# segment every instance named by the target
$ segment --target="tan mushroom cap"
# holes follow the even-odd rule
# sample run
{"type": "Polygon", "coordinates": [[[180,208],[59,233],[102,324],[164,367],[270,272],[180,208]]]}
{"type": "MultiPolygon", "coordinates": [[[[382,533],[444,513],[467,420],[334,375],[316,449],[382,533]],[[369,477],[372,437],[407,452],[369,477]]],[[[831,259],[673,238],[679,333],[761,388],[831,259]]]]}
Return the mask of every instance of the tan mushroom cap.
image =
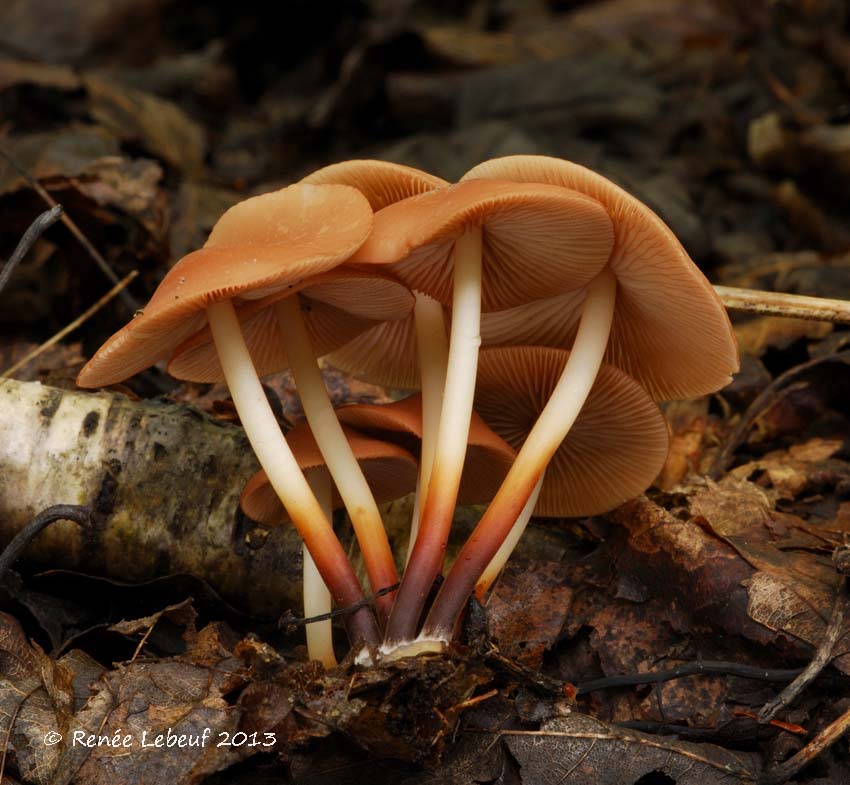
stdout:
{"type": "MultiPolygon", "coordinates": [[[[585,404],[573,426],[549,464],[534,514],[546,517],[569,517],[600,514],[643,492],[660,472],[667,454],[669,436],[666,422],[657,405],[640,385],[620,370],[610,365],[603,365],[585,404]]],[[[515,346],[485,349],[480,352],[475,399],[476,410],[490,427],[516,449],[520,448],[549,398],[569,357],[569,351],[542,347],[515,346]]]]}
{"type": "MultiPolygon", "coordinates": [[[[377,503],[392,501],[413,491],[416,485],[418,468],[416,460],[412,454],[395,444],[370,438],[344,425],[343,430],[377,503]]],[[[274,526],[287,522],[289,518],[281,502],[269,482],[265,472],[261,471],[251,477],[241,494],[240,503],[244,513],[251,519],[268,526],[274,526]]],[[[306,472],[326,465],[311,430],[305,421],[301,421],[285,437],[301,469],[306,472]]],[[[334,485],[332,503],[334,509],[345,506],[334,485]]]]}
{"type": "MultiPolygon", "coordinates": [[[[335,351],[326,359],[334,365],[349,374],[384,386],[405,389],[418,389],[420,385],[415,325],[412,315],[404,319],[385,322],[362,333],[335,351]]],[[[415,168],[379,160],[362,159],[346,161],[324,167],[304,178],[301,182],[342,184],[358,188],[376,211],[403,199],[449,185],[447,181],[415,168]]]]}
{"type": "Polygon", "coordinates": [[[403,319],[385,322],[362,333],[326,356],[326,361],[350,375],[386,387],[408,390],[419,389],[421,385],[419,368],[417,338],[414,318],[412,314],[403,319]]]}
{"type": "Polygon", "coordinates": [[[351,256],[368,236],[372,225],[372,211],[366,199],[356,189],[345,186],[294,185],[265,195],[250,198],[228,209],[215,225],[205,246],[183,257],[169,271],[142,312],[106,342],[78,375],[79,386],[92,387],[118,382],[164,359],[183,341],[205,326],[207,305],[230,298],[237,303],[267,296],[296,284],[305,277],[330,270],[351,256]]]}
{"type": "MultiPolygon", "coordinates": [[[[466,457],[458,497],[458,504],[476,504],[488,502],[496,493],[514,460],[515,453],[512,447],[489,427],[474,410],[471,419],[466,457]]],[[[417,394],[389,404],[355,404],[343,406],[336,410],[340,421],[365,433],[398,443],[410,452],[418,456],[421,448],[422,430],[422,406],[421,395],[417,394]]]]}
{"type": "MultiPolygon", "coordinates": [[[[705,276],[701,273],[669,228],[644,204],[602,176],[574,163],[544,156],[511,156],[484,162],[470,170],[463,179],[473,182],[482,177],[526,183],[545,183],[581,192],[603,204],[612,218],[616,240],[609,264],[618,279],[617,303],[606,360],[632,375],[657,400],[689,398],[712,392],[728,384],[739,363],[737,344],[725,309],[705,276]]],[[[515,344],[515,331],[520,330],[526,342],[568,348],[572,343],[583,300],[550,291],[557,298],[481,322],[484,341],[492,345],[515,344]]]]}
{"type": "MultiPolygon", "coordinates": [[[[275,307],[278,302],[290,296],[298,296],[314,354],[321,356],[345,344],[360,334],[386,321],[403,319],[412,309],[414,300],[408,289],[390,275],[364,271],[342,265],[329,272],[311,277],[260,300],[247,303],[237,309],[237,317],[258,375],[263,376],[286,369],[289,363],[275,307]]],[[[176,348],[168,364],[168,372],[176,378],[198,382],[218,382],[224,379],[219,359],[210,329],[206,326],[176,348]]]]}
{"type": "Polygon", "coordinates": [[[584,195],[553,186],[490,180],[471,180],[399,201],[377,212],[372,233],[351,261],[387,265],[411,287],[427,294],[446,305],[451,305],[455,242],[469,226],[482,226],[482,311],[501,310],[587,285],[606,264],[613,246],[613,227],[602,204],[584,195]]]}
{"type": "Polygon", "coordinates": [[[346,161],[330,165],[316,171],[302,179],[302,183],[347,185],[357,188],[367,199],[375,212],[395,202],[448,185],[447,181],[412,167],[373,159],[359,159],[346,161]]]}

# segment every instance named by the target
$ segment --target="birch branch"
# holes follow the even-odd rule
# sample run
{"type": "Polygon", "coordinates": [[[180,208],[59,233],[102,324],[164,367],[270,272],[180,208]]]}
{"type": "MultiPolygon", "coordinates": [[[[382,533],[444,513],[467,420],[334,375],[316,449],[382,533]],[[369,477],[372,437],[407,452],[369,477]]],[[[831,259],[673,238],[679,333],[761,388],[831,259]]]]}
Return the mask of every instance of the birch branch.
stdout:
{"type": "MultiPolygon", "coordinates": [[[[0,544],[5,544],[40,511],[57,504],[80,504],[92,508],[91,525],[84,527],[62,520],[37,536],[22,558],[39,567],[70,569],[133,583],[173,573],[192,573],[205,580],[229,602],[255,614],[274,618],[287,608],[301,612],[301,541],[292,527],[282,527],[245,542],[252,527],[238,511],[238,499],[246,480],[259,469],[241,428],[213,420],[192,407],[157,400],[133,401],[119,394],[70,391],[14,380],[0,380],[0,544]]],[[[568,539],[554,529],[530,528],[516,556],[558,561],[566,551],[568,539]]],[[[397,562],[406,549],[410,499],[382,508],[397,562]]],[[[478,513],[466,507],[457,514],[448,553],[449,561],[474,526],[478,513]]],[[[336,528],[362,580],[364,574],[348,522],[341,518],[336,528]]]]}

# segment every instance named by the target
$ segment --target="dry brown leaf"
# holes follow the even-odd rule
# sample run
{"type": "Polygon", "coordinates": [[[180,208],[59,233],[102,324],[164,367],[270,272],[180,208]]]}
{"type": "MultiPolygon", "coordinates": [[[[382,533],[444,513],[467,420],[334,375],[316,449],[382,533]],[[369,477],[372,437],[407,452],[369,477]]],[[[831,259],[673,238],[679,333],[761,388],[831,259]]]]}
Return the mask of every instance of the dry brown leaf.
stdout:
{"type": "Polygon", "coordinates": [[[661,772],[680,785],[727,785],[731,783],[756,783],[759,772],[758,760],[745,753],[735,753],[713,745],[690,743],[613,727],[584,715],[575,713],[546,723],[537,731],[506,731],[501,734],[502,741],[519,764],[521,781],[530,785],[584,785],[592,781],[595,785],[618,785],[637,782],[652,772],[661,772]]]}
{"type": "Polygon", "coordinates": [[[570,610],[572,591],[566,583],[569,567],[553,562],[526,562],[510,561],[499,578],[486,605],[488,630],[503,655],[532,667],[540,667],[544,653],[551,648],[560,636],[570,610]]]}
{"type": "Polygon", "coordinates": [[[192,177],[202,174],[206,144],[204,131],[175,104],[160,97],[97,77],[87,77],[84,82],[89,95],[90,111],[95,120],[123,140],[139,144],[171,165],[192,177]]]}

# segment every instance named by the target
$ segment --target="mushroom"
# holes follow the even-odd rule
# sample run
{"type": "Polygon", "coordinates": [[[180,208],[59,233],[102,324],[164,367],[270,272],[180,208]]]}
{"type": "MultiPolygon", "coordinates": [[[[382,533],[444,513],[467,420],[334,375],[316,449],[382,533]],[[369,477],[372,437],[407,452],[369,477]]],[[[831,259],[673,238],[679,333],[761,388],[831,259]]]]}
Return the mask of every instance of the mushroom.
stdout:
{"type": "MultiPolygon", "coordinates": [[[[616,241],[608,266],[616,279],[616,305],[603,360],[619,367],[645,387],[656,400],[691,398],[725,387],[738,367],[738,349],[726,311],[705,276],[700,272],[670,229],[644,204],[602,176],[573,162],[541,156],[511,156],[482,162],[463,177],[472,181],[484,177],[551,184],[586,194],[604,204],[613,222],[616,241]]],[[[565,348],[573,347],[581,315],[590,299],[589,290],[566,293],[551,292],[531,307],[521,305],[498,314],[489,314],[481,321],[484,345],[517,344],[517,333],[526,343],[565,348]]]]}
{"type": "MultiPolygon", "coordinates": [[[[473,410],[471,417],[466,456],[459,486],[458,504],[482,504],[487,502],[495,495],[515,456],[513,447],[490,428],[482,418],[473,410]]],[[[421,454],[424,432],[422,398],[419,393],[394,402],[385,404],[349,404],[336,409],[340,421],[368,435],[398,444],[414,455],[421,454]]]]}
{"type": "MultiPolygon", "coordinates": [[[[414,300],[408,290],[392,277],[371,271],[351,269],[344,266],[305,280],[290,288],[245,305],[237,311],[254,364],[260,376],[291,367],[306,418],[312,428],[331,475],[345,503],[361,549],[372,589],[376,593],[398,582],[398,575],[377,505],[356,459],[343,435],[316,361],[317,357],[344,343],[353,336],[385,320],[397,319],[410,311],[414,300]]],[[[220,381],[222,375],[211,333],[207,328],[197,333],[176,349],[167,368],[177,378],[197,381],[220,381]]],[[[376,606],[382,619],[388,616],[394,595],[384,593],[376,597],[376,606]]]]}
{"type": "Polygon", "coordinates": [[[375,212],[404,199],[449,185],[447,181],[418,169],[404,165],[373,159],[355,159],[329,165],[314,172],[302,179],[301,183],[347,185],[357,188],[367,199],[375,212]]]}
{"type": "MultiPolygon", "coordinates": [[[[605,354],[615,313],[621,330],[631,336],[632,353],[616,355],[616,364],[639,379],[656,398],[708,392],[727,384],[738,365],[737,346],[729,320],[713,289],[669,230],[648,208],[597,174],[567,162],[531,156],[518,156],[484,163],[466,175],[471,184],[482,176],[561,185],[568,194],[573,187],[599,200],[612,216],[616,240],[608,264],[585,289],[582,309],[568,361],[548,401],[528,435],[504,483],[469,540],[481,543],[478,559],[490,560],[531,496],[547,464],[569,432],[591,390],[605,354]],[[664,344],[650,325],[668,321],[677,323],[677,334],[664,344]],[[671,365],[669,357],[676,354],[680,365],[671,365]],[[688,351],[677,351],[685,343],[688,351]]],[[[429,617],[427,633],[438,637],[450,634],[449,618],[458,604],[463,579],[456,578],[440,607],[435,607],[429,617]]]]}
{"type": "Polygon", "coordinates": [[[480,180],[442,188],[397,202],[377,212],[372,234],[351,261],[386,264],[412,289],[426,293],[439,303],[452,305],[452,320],[443,401],[431,474],[422,508],[419,532],[387,626],[385,639],[390,645],[405,643],[413,637],[426,596],[441,567],[464,459],[474,390],[481,310],[496,310],[587,285],[608,261],[614,239],[610,219],[601,204],[583,195],[552,186],[480,180]]]}
{"type": "MultiPolygon", "coordinates": [[[[621,371],[610,365],[602,365],[587,399],[570,431],[553,455],[520,516],[475,585],[476,594],[481,598],[498,575],[520,538],[532,514],[542,517],[574,517],[598,514],[611,509],[642,492],[660,472],[668,451],[668,428],[662,413],[643,388],[621,371]]],[[[541,347],[518,346],[484,349],[480,353],[475,405],[485,422],[514,448],[520,449],[557,382],[569,357],[569,351],[541,347]]],[[[471,566],[464,560],[462,572],[471,566]]]]}
{"type": "MultiPolygon", "coordinates": [[[[204,247],[185,256],[168,272],[144,310],[104,344],[78,375],[79,386],[95,387],[120,381],[166,357],[181,343],[209,323],[224,376],[251,445],[339,606],[359,604],[363,597],[361,587],[341,545],[287,445],[260,384],[239,325],[235,305],[284,291],[307,276],[329,271],[349,258],[366,239],[372,226],[372,211],[366,199],[355,189],[343,186],[297,185],[243,201],[228,210],[215,225],[204,247]]],[[[347,616],[348,629],[354,643],[378,644],[380,634],[370,607],[347,616]]]]}
{"type": "MultiPolygon", "coordinates": [[[[422,390],[423,427],[419,475],[413,508],[408,558],[417,534],[422,490],[428,487],[436,446],[448,357],[448,341],[443,306],[423,292],[414,290],[415,302],[413,313],[406,319],[388,321],[361,334],[328,358],[331,363],[349,373],[384,386],[422,390]]],[[[376,212],[401,200],[450,185],[446,181],[414,168],[383,161],[363,159],[343,162],[325,167],[304,178],[302,182],[343,184],[359,188],[376,212]]]]}
{"type": "MultiPolygon", "coordinates": [[[[411,454],[395,444],[370,438],[344,425],[343,434],[360,466],[376,502],[383,503],[398,498],[410,492],[416,483],[417,463],[411,454]]],[[[344,506],[344,501],[334,484],[314,435],[306,422],[300,422],[287,435],[287,442],[329,520],[334,510],[344,506]]],[[[241,496],[241,507],[249,518],[267,526],[276,526],[289,522],[289,516],[270,484],[266,473],[261,470],[248,481],[241,496]]],[[[315,566],[309,551],[303,548],[303,584],[304,614],[307,619],[329,613],[331,609],[331,597],[315,566]]],[[[330,618],[306,624],[305,630],[309,657],[320,661],[327,669],[336,665],[330,618]]]]}

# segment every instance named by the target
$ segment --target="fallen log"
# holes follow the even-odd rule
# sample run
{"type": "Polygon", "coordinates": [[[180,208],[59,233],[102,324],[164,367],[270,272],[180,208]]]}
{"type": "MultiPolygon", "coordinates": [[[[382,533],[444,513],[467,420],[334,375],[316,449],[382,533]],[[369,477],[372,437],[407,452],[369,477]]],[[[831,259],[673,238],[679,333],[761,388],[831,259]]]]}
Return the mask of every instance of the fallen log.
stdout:
{"type": "Polygon", "coordinates": [[[189,572],[204,578],[226,598],[249,598],[247,605],[255,612],[265,614],[297,600],[300,577],[300,544],[295,533],[286,528],[271,532],[264,547],[255,550],[245,547],[239,534],[238,500],[240,488],[257,467],[242,429],[216,422],[191,407],[158,401],[135,401],[113,393],[88,394],[47,387],[38,384],[11,381],[0,383],[0,539],[6,543],[34,515],[54,503],[86,504],[92,507],[92,525],[84,529],[67,522],[58,523],[37,538],[26,556],[41,566],[61,567],[132,582],[172,573],[189,572]]]}
{"type": "MultiPolygon", "coordinates": [[[[241,488],[258,467],[242,429],[213,419],[191,406],[157,400],[135,401],[113,392],[88,393],[52,388],[36,383],[0,380],[0,544],[5,544],[40,511],[55,504],[80,504],[92,507],[92,524],[84,529],[68,521],[58,522],[37,537],[23,558],[38,567],[64,568],[134,583],[169,574],[190,573],[202,578],[231,603],[254,614],[271,617],[290,607],[300,613],[301,543],[292,526],[259,533],[237,508],[241,488]]],[[[559,560],[566,550],[566,540],[557,530],[530,530],[519,556],[559,560]]],[[[406,548],[409,501],[401,500],[383,511],[397,561],[406,548]]],[[[363,571],[349,525],[344,517],[336,521],[337,530],[362,579],[363,571]]],[[[478,515],[468,508],[459,513],[452,539],[461,544],[478,515]]],[[[449,559],[457,548],[450,544],[449,559]]]]}

